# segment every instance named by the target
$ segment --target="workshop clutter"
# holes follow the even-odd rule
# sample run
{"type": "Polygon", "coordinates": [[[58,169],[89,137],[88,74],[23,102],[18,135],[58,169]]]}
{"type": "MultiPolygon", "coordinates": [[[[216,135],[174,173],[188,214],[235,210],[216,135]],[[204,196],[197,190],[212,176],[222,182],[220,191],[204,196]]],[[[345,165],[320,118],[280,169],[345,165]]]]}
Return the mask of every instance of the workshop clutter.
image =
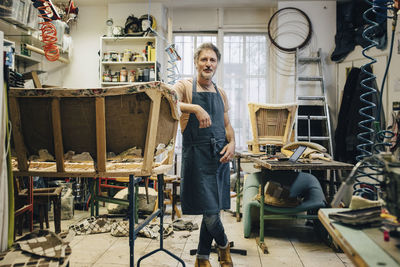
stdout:
{"type": "MultiPolygon", "coordinates": [[[[73,218],[74,214],[74,197],[72,187],[72,183],[60,183],[61,188],[62,186],[61,199],[61,220],[68,220],[73,218]]],[[[54,220],[53,214],[54,206],[52,202],[51,201],[50,212],[48,213],[49,217],[49,220],[54,220]]]]}
{"type": "Polygon", "coordinates": [[[132,13],[126,20],[124,30],[125,35],[135,35],[138,33],[144,33],[150,31],[151,31],[151,29],[155,30],[157,25],[155,17],[149,14],[145,14],[143,15],[139,18],[135,17],[132,13]]]}
{"type": "MultiPolygon", "coordinates": [[[[144,66],[136,65],[131,68],[128,63],[126,66],[125,65],[119,70],[112,69],[115,71],[113,71],[109,68],[105,69],[103,73],[103,82],[144,82],[155,81],[156,75],[154,66],[144,66]]],[[[156,62],[156,50],[152,42],[148,42],[142,51],[134,51],[131,49],[124,49],[124,52],[118,51],[107,51],[103,53],[102,62],[124,62],[129,63],[134,62],[140,63],[141,62],[145,63],[152,62],[156,62]]]]}
{"type": "Polygon", "coordinates": [[[106,62],[154,62],[156,59],[156,50],[153,44],[153,42],[147,42],[146,46],[140,51],[133,51],[130,49],[124,49],[124,51],[107,51],[103,53],[103,57],[101,61],[106,62]]]}
{"type": "Polygon", "coordinates": [[[113,72],[109,69],[105,70],[103,74],[103,82],[144,82],[155,81],[155,71],[154,66],[150,66],[152,67],[146,67],[142,68],[138,67],[134,69],[129,69],[129,71],[126,67],[122,67],[120,71],[117,71],[113,72]]]}

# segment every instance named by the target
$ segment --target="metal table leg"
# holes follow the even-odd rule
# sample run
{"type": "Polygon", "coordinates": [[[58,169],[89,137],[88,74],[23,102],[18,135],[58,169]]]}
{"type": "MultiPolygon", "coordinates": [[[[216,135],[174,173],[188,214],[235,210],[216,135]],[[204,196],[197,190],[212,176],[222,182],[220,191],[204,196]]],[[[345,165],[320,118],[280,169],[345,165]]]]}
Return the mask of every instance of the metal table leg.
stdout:
{"type": "Polygon", "coordinates": [[[257,243],[262,250],[264,254],[267,253],[268,253],[268,249],[264,241],[264,201],[265,197],[264,193],[264,189],[267,182],[265,178],[265,175],[269,175],[267,174],[269,173],[263,170],[262,172],[260,200],[260,223],[259,236],[256,241],[257,241],[257,243]]]}
{"type": "Polygon", "coordinates": [[[240,199],[242,196],[242,194],[240,188],[240,158],[238,155],[237,160],[237,172],[236,189],[236,216],[237,222],[239,222],[241,221],[240,210],[240,199]]]}
{"type": "Polygon", "coordinates": [[[134,241],[136,238],[139,231],[156,217],[160,217],[160,248],[150,252],[139,258],[137,265],[139,267],[142,260],[154,254],[159,251],[163,251],[169,255],[177,260],[185,267],[184,261],[163,247],[163,220],[164,214],[163,210],[164,200],[164,193],[163,189],[164,181],[164,175],[162,174],[157,175],[158,181],[158,209],[149,216],[140,224],[135,229],[134,224],[134,213],[136,209],[135,200],[135,194],[134,185],[141,181],[143,178],[137,178],[135,179],[133,175],[130,175],[129,184],[129,234],[130,256],[130,266],[134,267],[134,241]]]}

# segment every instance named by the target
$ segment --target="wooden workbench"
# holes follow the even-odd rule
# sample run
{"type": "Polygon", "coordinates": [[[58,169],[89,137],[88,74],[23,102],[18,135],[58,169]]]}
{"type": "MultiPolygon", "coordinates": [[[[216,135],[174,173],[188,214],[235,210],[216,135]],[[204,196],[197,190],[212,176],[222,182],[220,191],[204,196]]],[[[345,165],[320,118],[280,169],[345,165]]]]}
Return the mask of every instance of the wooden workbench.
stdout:
{"type": "MultiPolygon", "coordinates": [[[[399,261],[392,257],[378,243],[373,240],[367,232],[376,231],[380,232],[378,228],[372,229],[372,228],[364,230],[359,228],[351,227],[341,224],[329,219],[329,213],[341,211],[345,211],[348,209],[320,209],[317,215],[324,226],[335,241],[356,266],[368,266],[372,267],[375,266],[396,267],[400,266],[400,261],[399,261]]],[[[392,246],[392,249],[397,250],[397,255],[400,255],[400,249],[395,247],[395,241],[391,240],[392,243],[386,242],[388,246],[392,246]]],[[[381,231],[381,238],[383,241],[383,234],[381,231]]]]}

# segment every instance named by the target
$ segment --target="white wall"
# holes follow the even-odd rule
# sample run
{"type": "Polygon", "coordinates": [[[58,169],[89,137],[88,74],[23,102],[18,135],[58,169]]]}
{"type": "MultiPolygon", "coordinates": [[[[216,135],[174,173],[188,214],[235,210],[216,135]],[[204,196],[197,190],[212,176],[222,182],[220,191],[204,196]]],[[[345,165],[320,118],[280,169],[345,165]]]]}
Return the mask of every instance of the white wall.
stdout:
{"type": "Polygon", "coordinates": [[[174,8],[169,10],[172,17],[173,25],[173,31],[218,31],[218,8],[195,8],[197,9],[189,8],[174,8]]]}
{"type": "MultiPolygon", "coordinates": [[[[99,74],[99,57],[98,53],[100,48],[100,37],[106,34],[107,30],[105,22],[109,18],[113,18],[114,22],[114,26],[120,26],[124,27],[125,23],[127,17],[132,14],[137,17],[149,13],[149,8],[148,4],[142,3],[124,3],[120,4],[110,4],[107,6],[85,6],[79,7],[79,18],[77,24],[71,28],[71,34],[73,41],[73,49],[71,62],[58,78],[63,81],[61,86],[69,88],[100,87],[99,74]]],[[[157,24],[157,31],[165,37],[166,22],[165,8],[159,3],[151,4],[150,13],[156,18],[157,24]]],[[[164,43],[160,37],[158,40],[158,51],[162,51],[164,43]]],[[[159,63],[163,64],[164,60],[163,56],[158,56],[159,63]]]]}
{"type": "MultiPolygon", "coordinates": [[[[336,1],[278,1],[278,10],[287,7],[295,7],[305,12],[310,19],[313,28],[312,37],[308,49],[316,50],[321,47],[323,61],[325,66],[324,71],[325,85],[327,92],[328,103],[330,108],[333,125],[335,124],[336,104],[336,81],[335,64],[330,59],[330,55],[334,48],[334,38],[336,31],[336,1]]],[[[277,91],[278,95],[275,97],[282,102],[282,98],[286,102],[294,101],[294,76],[289,78],[284,76],[277,76],[277,87],[283,89],[277,91]]]]}
{"type": "Polygon", "coordinates": [[[73,41],[73,51],[71,57],[71,63],[69,64],[63,80],[63,87],[70,88],[99,87],[99,57],[98,52],[100,48],[100,37],[106,33],[106,26],[105,22],[108,18],[107,13],[107,7],[101,6],[81,6],[79,10],[79,18],[77,24],[71,28],[71,34],[73,41]]]}

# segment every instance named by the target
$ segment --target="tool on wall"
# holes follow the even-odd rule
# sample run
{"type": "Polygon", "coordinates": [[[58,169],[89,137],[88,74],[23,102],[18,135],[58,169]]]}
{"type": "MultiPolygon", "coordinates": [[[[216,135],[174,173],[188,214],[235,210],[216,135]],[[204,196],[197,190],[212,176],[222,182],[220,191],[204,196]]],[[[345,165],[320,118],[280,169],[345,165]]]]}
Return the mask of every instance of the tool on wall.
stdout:
{"type": "Polygon", "coordinates": [[[40,22],[41,28],[40,26],[42,41],[44,43],[43,48],[45,55],[46,59],[50,61],[56,61],[59,57],[59,49],[57,45],[57,33],[55,25],[51,23],[51,21],[61,19],[57,12],[51,1],[52,0],[32,0],[33,4],[39,11],[39,17],[43,19],[43,22],[40,22]]]}

